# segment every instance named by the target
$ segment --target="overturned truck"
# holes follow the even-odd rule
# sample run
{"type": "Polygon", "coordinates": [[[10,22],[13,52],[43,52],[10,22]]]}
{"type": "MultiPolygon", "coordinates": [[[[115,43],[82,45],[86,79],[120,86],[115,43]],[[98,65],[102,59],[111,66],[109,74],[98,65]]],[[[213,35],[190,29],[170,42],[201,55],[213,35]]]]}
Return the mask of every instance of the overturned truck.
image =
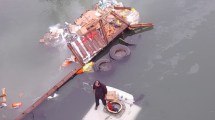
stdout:
{"type": "MultiPolygon", "coordinates": [[[[79,62],[82,66],[89,62],[94,57],[104,48],[119,35],[126,29],[133,29],[143,27],[151,27],[154,25],[151,23],[139,23],[139,13],[133,8],[128,7],[124,7],[122,3],[118,2],[111,0],[113,1],[105,2],[101,1],[95,5],[94,9],[88,10],[84,13],[77,19],[74,22],[74,24],[68,23],[56,29],[50,29],[50,32],[46,33],[43,39],[39,41],[48,45],[54,43],[66,44],[70,50],[71,50],[72,54],[71,58],[66,61],[73,62],[79,62]]],[[[110,57],[116,60],[120,58],[129,54],[128,49],[126,46],[121,45],[119,48],[115,48],[111,49],[110,57]],[[118,57],[114,53],[121,50],[122,50],[126,53],[118,57]]]]}

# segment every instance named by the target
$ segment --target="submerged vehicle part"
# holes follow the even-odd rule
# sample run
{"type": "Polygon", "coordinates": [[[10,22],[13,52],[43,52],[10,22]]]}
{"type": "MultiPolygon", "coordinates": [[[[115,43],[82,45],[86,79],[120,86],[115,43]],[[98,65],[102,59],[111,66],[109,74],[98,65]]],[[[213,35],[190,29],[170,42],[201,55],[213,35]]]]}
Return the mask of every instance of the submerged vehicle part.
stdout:
{"type": "Polygon", "coordinates": [[[116,93],[117,99],[111,102],[119,103],[120,105],[119,112],[114,112],[107,109],[109,108],[105,108],[102,106],[98,106],[98,109],[96,110],[94,109],[95,105],[96,104],[93,104],[89,111],[86,114],[82,119],[83,120],[117,120],[135,120],[141,109],[142,108],[134,104],[134,99],[133,95],[130,94],[121,90],[108,86],[106,86],[109,93],[114,91],[116,93]]]}

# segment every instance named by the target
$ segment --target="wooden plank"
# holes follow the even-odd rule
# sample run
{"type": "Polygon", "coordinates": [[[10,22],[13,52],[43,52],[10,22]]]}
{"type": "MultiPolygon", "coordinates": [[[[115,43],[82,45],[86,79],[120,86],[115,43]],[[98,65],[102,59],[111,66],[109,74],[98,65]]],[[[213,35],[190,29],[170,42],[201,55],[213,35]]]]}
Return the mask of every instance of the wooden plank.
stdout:
{"type": "Polygon", "coordinates": [[[138,24],[133,24],[128,27],[131,28],[135,28],[148,27],[153,27],[153,24],[151,23],[140,23],[138,24]]]}
{"type": "Polygon", "coordinates": [[[31,112],[38,106],[43,102],[46,100],[47,100],[47,98],[55,92],[61,87],[76,74],[77,71],[83,67],[84,66],[78,65],[75,70],[66,75],[63,79],[54,86],[46,93],[41,97],[34,103],[21,114],[15,119],[18,120],[22,120],[27,114],[31,112]]]}
{"type": "Polygon", "coordinates": [[[131,10],[131,7],[122,7],[114,6],[114,9],[118,10],[122,10],[126,9],[131,10]]]}
{"type": "Polygon", "coordinates": [[[98,33],[94,38],[93,40],[95,40],[98,44],[100,48],[104,48],[106,46],[106,42],[102,37],[100,34],[100,30],[99,32],[95,31],[98,33]]]}
{"type": "Polygon", "coordinates": [[[74,54],[80,64],[83,65],[84,65],[84,63],[80,55],[76,53],[71,44],[72,43],[67,43],[67,45],[70,50],[73,54],[73,56],[74,54]]]}
{"type": "Polygon", "coordinates": [[[108,45],[108,41],[107,37],[104,26],[103,25],[102,20],[99,20],[100,27],[102,32],[102,34],[104,38],[104,39],[108,45]]]}

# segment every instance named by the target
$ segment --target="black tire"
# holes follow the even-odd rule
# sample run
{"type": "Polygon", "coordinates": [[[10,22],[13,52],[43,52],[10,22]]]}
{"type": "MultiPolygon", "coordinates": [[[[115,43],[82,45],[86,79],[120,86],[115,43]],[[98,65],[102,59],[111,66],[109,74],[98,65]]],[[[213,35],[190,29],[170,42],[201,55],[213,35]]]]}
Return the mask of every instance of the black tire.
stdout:
{"type": "Polygon", "coordinates": [[[109,54],[112,59],[117,60],[121,60],[125,57],[130,55],[131,53],[130,49],[126,46],[124,45],[119,45],[121,44],[117,45],[116,45],[111,48],[109,54]]]}
{"type": "Polygon", "coordinates": [[[94,67],[94,71],[110,71],[112,68],[111,61],[108,59],[101,59],[97,61],[96,61],[93,67],[94,67]]]}

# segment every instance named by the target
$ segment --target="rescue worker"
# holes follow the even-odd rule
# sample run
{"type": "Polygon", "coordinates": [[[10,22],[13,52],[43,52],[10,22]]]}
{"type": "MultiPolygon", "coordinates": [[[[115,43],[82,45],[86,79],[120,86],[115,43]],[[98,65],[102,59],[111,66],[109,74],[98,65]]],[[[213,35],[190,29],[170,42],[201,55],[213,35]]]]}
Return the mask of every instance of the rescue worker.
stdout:
{"type": "Polygon", "coordinates": [[[96,104],[95,109],[96,111],[99,105],[99,100],[100,98],[105,108],[106,106],[106,100],[107,90],[106,86],[99,81],[97,81],[99,80],[95,81],[93,85],[93,89],[95,96],[95,100],[96,104]]]}

